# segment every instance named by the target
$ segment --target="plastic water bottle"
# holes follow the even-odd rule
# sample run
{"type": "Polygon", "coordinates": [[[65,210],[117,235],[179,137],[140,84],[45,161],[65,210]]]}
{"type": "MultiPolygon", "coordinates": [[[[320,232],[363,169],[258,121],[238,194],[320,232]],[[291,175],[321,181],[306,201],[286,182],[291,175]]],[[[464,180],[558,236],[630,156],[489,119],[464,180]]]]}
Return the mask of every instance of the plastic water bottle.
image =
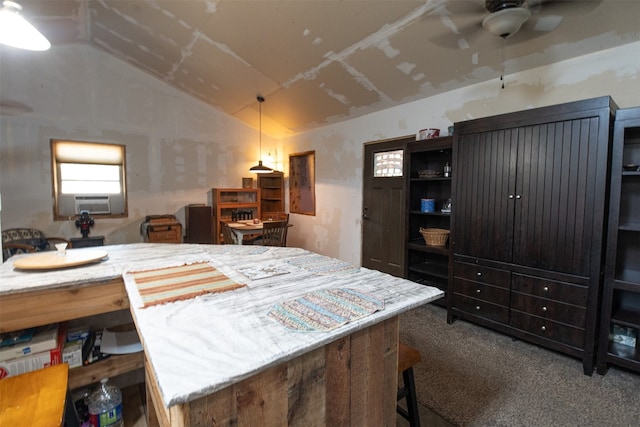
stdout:
{"type": "Polygon", "coordinates": [[[92,427],[124,427],[122,412],[122,394],[119,388],[108,383],[108,378],[105,378],[100,381],[99,387],[89,396],[89,402],[88,406],[90,425],[92,427]]]}

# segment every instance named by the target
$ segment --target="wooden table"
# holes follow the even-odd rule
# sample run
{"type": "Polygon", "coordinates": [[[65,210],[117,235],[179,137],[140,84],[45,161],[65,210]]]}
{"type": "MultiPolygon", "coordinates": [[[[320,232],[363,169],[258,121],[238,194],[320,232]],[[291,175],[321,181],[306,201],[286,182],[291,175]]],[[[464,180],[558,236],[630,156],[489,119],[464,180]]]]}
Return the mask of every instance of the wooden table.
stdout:
{"type": "Polygon", "coordinates": [[[244,237],[247,236],[262,234],[263,226],[263,222],[261,221],[256,224],[251,220],[242,220],[244,221],[229,222],[227,223],[233,233],[234,232],[236,234],[238,245],[242,245],[244,237]]]}
{"type": "MultiPolygon", "coordinates": [[[[103,247],[109,254],[108,260],[87,266],[51,272],[26,273],[13,270],[11,259],[0,267],[0,323],[2,332],[129,307],[143,344],[148,403],[149,426],[176,426],[211,425],[212,420],[221,425],[253,426],[312,425],[395,425],[397,371],[398,314],[443,296],[441,291],[369,270],[354,267],[331,274],[308,270],[314,260],[340,262],[296,248],[272,248],[251,246],[135,244],[103,247]],[[347,324],[330,333],[304,333],[288,331],[266,318],[266,311],[275,301],[337,284],[355,286],[385,298],[385,310],[347,324]],[[206,260],[233,280],[248,284],[244,289],[147,308],[140,307],[140,296],[127,280],[123,289],[124,272],[206,260]],[[291,271],[286,275],[251,281],[241,274],[242,266],[280,263],[301,258],[310,262],[286,265],[291,271]]],[[[112,356],[108,361],[117,364],[118,358],[112,356]]]]}
{"type": "MultiPolygon", "coordinates": [[[[242,221],[229,222],[227,223],[233,232],[236,234],[239,246],[243,244],[243,238],[246,236],[258,235],[262,234],[263,226],[264,222],[254,223],[253,220],[240,220],[242,221]]],[[[292,227],[292,224],[288,224],[287,227],[292,227]]]]}

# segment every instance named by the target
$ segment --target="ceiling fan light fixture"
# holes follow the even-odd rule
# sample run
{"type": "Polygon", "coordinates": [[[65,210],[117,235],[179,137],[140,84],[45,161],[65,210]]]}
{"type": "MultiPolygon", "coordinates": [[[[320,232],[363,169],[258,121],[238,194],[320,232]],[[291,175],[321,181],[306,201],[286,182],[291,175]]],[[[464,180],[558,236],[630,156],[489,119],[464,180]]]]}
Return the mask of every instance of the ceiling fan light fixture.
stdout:
{"type": "Polygon", "coordinates": [[[51,46],[50,42],[32,25],[26,19],[19,14],[22,8],[18,3],[7,0],[2,2],[2,8],[0,8],[0,44],[4,44],[10,46],[22,49],[36,51],[43,51],[48,50],[51,46]]]}
{"type": "Polygon", "coordinates": [[[515,34],[528,19],[531,15],[530,9],[523,7],[510,7],[494,12],[485,17],[482,23],[483,27],[493,34],[503,38],[506,38],[515,34]]]}
{"type": "Polygon", "coordinates": [[[262,113],[261,112],[261,105],[265,100],[262,95],[257,95],[256,99],[259,103],[259,139],[260,143],[259,148],[259,159],[258,164],[250,168],[249,171],[255,173],[269,173],[273,172],[273,169],[263,165],[261,158],[261,141],[262,137],[261,122],[262,113]]]}

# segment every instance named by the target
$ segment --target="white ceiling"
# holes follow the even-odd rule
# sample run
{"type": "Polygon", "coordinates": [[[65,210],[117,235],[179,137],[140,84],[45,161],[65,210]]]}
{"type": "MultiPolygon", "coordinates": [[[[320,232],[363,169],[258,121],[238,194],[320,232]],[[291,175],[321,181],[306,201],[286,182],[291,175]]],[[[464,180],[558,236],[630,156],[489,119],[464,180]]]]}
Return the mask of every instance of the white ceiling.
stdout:
{"type": "Polygon", "coordinates": [[[282,136],[362,115],[493,78],[498,86],[503,52],[507,74],[640,40],[640,0],[566,1],[530,0],[533,15],[518,33],[508,39],[502,52],[503,39],[489,33],[480,26],[486,11],[482,0],[188,0],[19,0],[23,7],[23,13],[54,45],[82,42],[104,50],[204,102],[257,127],[259,114],[256,94],[262,94],[267,100],[262,104],[263,130],[273,136],[282,136]]]}

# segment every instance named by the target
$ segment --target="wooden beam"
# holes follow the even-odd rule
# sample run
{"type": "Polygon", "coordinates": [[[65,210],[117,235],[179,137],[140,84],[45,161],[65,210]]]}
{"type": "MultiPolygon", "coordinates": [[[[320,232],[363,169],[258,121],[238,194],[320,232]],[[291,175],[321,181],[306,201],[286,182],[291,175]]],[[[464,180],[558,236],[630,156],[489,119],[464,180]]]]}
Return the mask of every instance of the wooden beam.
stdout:
{"type": "Polygon", "coordinates": [[[79,287],[76,285],[47,290],[35,291],[30,290],[2,296],[0,300],[0,332],[7,332],[95,315],[129,308],[129,302],[122,278],[116,278],[106,281],[102,281],[79,287]]]}

